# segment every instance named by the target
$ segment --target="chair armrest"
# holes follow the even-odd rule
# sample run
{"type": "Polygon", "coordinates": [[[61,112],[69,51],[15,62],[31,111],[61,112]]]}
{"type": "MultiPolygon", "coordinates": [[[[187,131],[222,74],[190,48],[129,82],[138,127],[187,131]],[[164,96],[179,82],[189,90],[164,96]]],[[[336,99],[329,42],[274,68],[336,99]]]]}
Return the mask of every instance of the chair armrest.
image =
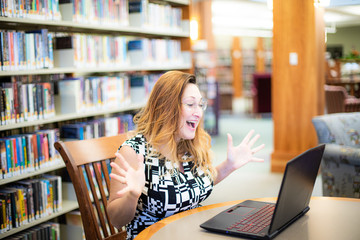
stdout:
{"type": "Polygon", "coordinates": [[[360,166],[360,149],[352,147],[334,144],[326,144],[325,150],[323,156],[323,160],[326,161],[331,161],[336,162],[340,164],[356,165],[360,166]]]}
{"type": "Polygon", "coordinates": [[[320,117],[314,117],[312,120],[312,122],[317,134],[319,144],[320,143],[330,143],[335,142],[335,140],[333,136],[331,134],[330,130],[327,125],[325,121],[320,117]]]}

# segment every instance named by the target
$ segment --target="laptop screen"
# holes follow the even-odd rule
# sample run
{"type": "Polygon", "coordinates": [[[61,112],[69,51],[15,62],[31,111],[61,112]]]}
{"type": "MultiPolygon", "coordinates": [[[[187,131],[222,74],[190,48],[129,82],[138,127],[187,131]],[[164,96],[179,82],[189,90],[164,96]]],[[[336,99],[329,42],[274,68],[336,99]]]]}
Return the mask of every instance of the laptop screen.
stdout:
{"type": "Polygon", "coordinates": [[[286,224],[293,220],[294,216],[301,214],[308,206],[320,164],[325,145],[322,145],[309,150],[298,156],[287,163],[284,175],[279,193],[277,205],[275,209],[273,219],[269,231],[270,234],[284,226],[286,224]]]}

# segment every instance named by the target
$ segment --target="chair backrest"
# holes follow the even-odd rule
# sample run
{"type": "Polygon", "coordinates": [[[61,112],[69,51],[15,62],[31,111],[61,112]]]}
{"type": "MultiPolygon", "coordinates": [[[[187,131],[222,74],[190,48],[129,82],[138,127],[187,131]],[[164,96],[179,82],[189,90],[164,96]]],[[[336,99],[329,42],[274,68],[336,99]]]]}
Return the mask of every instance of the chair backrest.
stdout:
{"type": "Polygon", "coordinates": [[[347,93],[345,88],[341,86],[335,86],[325,85],[325,99],[327,111],[327,113],[336,113],[345,112],[345,98],[347,97],[347,93]]]}
{"type": "Polygon", "coordinates": [[[126,231],[117,229],[110,223],[107,211],[107,197],[110,190],[110,181],[109,177],[110,169],[110,161],[114,159],[114,155],[118,148],[127,138],[127,134],[116,135],[118,136],[103,137],[95,139],[70,141],[66,142],[58,141],[54,145],[62,157],[74,187],[77,198],[86,239],[125,239],[126,235],[126,231]]]}

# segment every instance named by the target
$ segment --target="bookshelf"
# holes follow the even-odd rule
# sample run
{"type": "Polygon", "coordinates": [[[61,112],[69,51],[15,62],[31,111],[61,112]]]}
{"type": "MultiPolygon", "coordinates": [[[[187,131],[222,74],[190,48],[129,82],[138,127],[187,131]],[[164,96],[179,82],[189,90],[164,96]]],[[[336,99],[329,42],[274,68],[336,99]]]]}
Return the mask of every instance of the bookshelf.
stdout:
{"type": "MultiPolygon", "coordinates": [[[[95,34],[105,36],[120,36],[126,38],[127,42],[131,40],[140,38],[145,39],[155,39],[175,40],[179,42],[181,46],[181,61],[168,63],[166,62],[146,64],[139,64],[135,65],[130,63],[113,66],[75,67],[77,66],[65,67],[57,67],[54,61],[54,67],[46,68],[31,69],[26,67],[15,69],[5,69],[0,68],[0,78],[11,78],[25,76],[40,76],[44,79],[53,75],[66,76],[104,76],[117,74],[156,73],[172,70],[176,70],[191,71],[192,67],[190,48],[189,25],[189,12],[190,0],[149,0],[143,2],[154,4],[171,6],[169,7],[181,9],[182,12],[180,28],[165,28],[153,26],[134,26],[130,23],[117,25],[111,24],[105,24],[101,21],[96,23],[86,23],[73,20],[72,21],[59,19],[53,20],[49,20],[31,17],[9,17],[5,16],[0,13],[0,31],[22,31],[22,32],[45,29],[55,37],[59,34],[84,34],[88,35],[95,34]]],[[[31,121],[13,122],[0,125],[0,135],[6,137],[13,132],[18,133],[24,133],[48,127],[52,128],[58,124],[76,120],[103,116],[105,118],[113,114],[127,112],[136,111],[142,107],[145,103],[131,102],[122,106],[109,109],[100,109],[78,113],[60,114],[56,109],[56,114],[48,118],[38,119],[31,121]]],[[[77,201],[63,198],[62,203],[62,209],[48,216],[40,218],[7,231],[1,233],[0,238],[1,239],[11,236],[50,220],[54,219],[78,208],[77,201]]],[[[51,164],[31,172],[27,172],[6,178],[0,179],[0,189],[8,185],[18,181],[28,179],[59,170],[63,170],[65,166],[61,159],[57,159],[51,164]]],[[[121,2],[127,2],[130,0],[125,0],[121,2]]],[[[129,58],[127,51],[126,58],[129,58]]]]}

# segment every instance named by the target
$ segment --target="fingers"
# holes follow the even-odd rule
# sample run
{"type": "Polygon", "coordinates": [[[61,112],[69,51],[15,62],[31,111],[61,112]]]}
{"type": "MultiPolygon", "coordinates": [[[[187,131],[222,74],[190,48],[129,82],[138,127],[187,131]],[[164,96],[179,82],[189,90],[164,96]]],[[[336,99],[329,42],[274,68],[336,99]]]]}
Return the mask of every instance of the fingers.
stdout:
{"type": "Polygon", "coordinates": [[[122,176],[118,175],[114,173],[110,173],[110,175],[109,175],[111,178],[116,180],[123,184],[127,184],[126,178],[122,176]]]}
{"type": "Polygon", "coordinates": [[[264,162],[264,159],[253,157],[251,160],[255,162],[264,162]]]}
{"type": "Polygon", "coordinates": [[[253,128],[252,130],[249,131],[249,132],[245,137],[241,143],[242,144],[247,144],[249,141],[254,132],[253,128]]]}
{"type": "Polygon", "coordinates": [[[252,152],[253,154],[259,151],[265,147],[265,144],[263,144],[259,145],[259,146],[252,149],[252,152]]]}
{"type": "Polygon", "coordinates": [[[228,143],[228,148],[232,147],[233,145],[233,140],[231,134],[227,133],[228,143]]]}
{"type": "Polygon", "coordinates": [[[110,165],[112,168],[116,170],[116,172],[117,172],[121,175],[125,175],[125,171],[117,164],[115,162],[111,162],[110,165]]]}
{"type": "Polygon", "coordinates": [[[116,152],[115,155],[119,161],[122,166],[122,168],[126,171],[128,170],[130,166],[129,164],[119,152],[116,152]]]}
{"type": "Polygon", "coordinates": [[[260,135],[258,134],[256,134],[249,142],[248,146],[251,148],[258,139],[259,139],[260,135]]]}
{"type": "Polygon", "coordinates": [[[121,197],[125,196],[128,192],[128,188],[126,187],[124,187],[124,188],[116,192],[117,196],[121,198],[121,197]]]}

